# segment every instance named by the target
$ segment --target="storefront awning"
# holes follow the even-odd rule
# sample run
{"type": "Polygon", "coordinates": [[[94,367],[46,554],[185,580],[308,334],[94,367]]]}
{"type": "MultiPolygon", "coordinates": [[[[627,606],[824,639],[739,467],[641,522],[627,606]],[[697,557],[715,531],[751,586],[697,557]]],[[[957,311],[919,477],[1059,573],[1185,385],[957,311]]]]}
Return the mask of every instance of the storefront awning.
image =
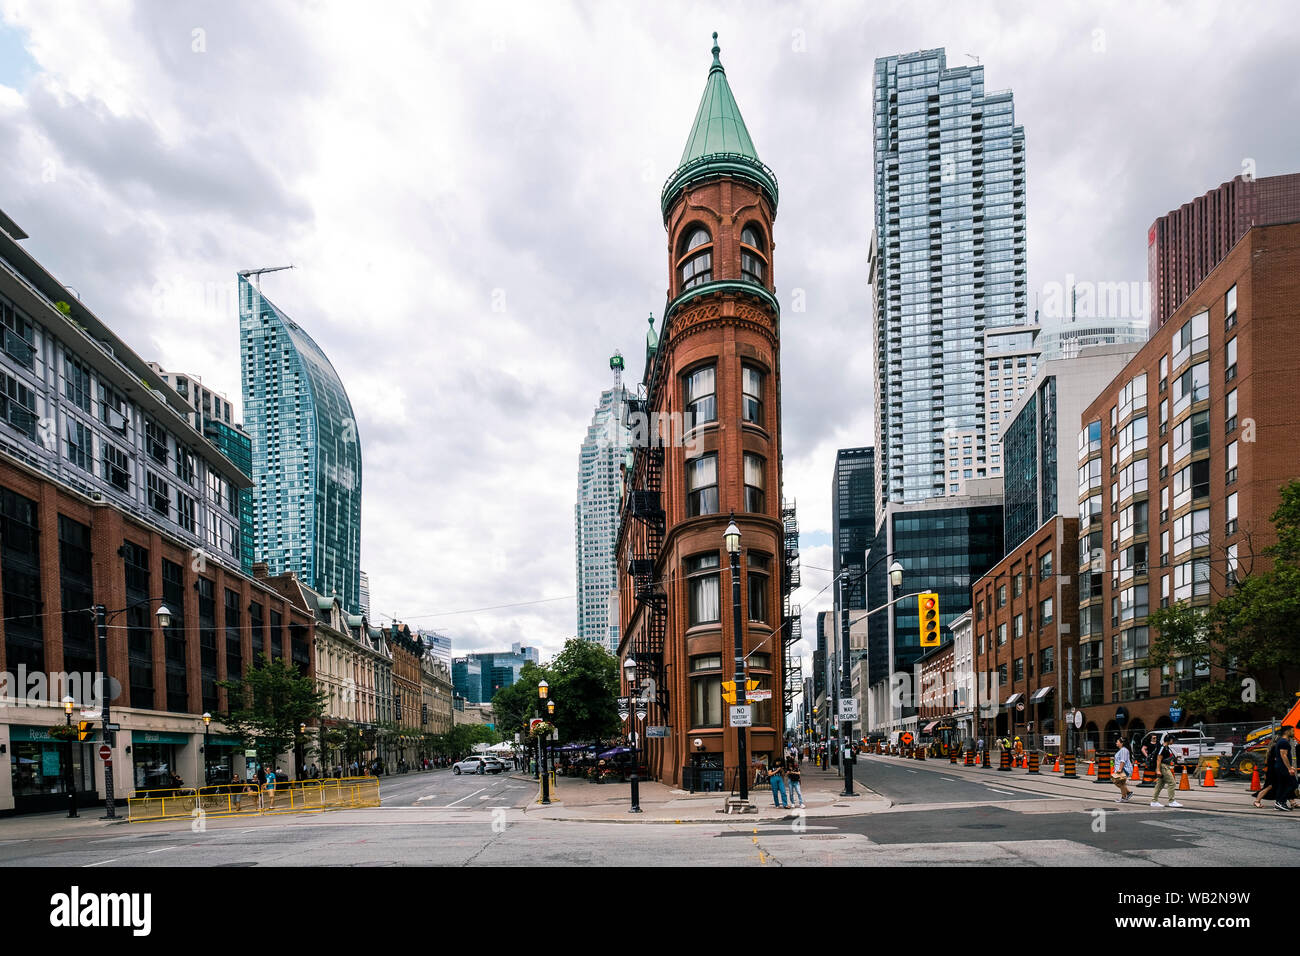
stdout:
{"type": "Polygon", "coordinates": [[[1023,697],[1023,693],[1017,692],[1011,695],[1003,704],[1004,707],[1014,707],[1019,700],[1023,697]]]}
{"type": "Polygon", "coordinates": [[[929,723],[923,727],[921,732],[927,734],[933,733],[932,732],[939,722],[936,720],[929,723]]]}
{"type": "Polygon", "coordinates": [[[1036,703],[1048,697],[1053,691],[1054,687],[1049,685],[1041,688],[1036,691],[1031,699],[1031,702],[1036,703]]]}

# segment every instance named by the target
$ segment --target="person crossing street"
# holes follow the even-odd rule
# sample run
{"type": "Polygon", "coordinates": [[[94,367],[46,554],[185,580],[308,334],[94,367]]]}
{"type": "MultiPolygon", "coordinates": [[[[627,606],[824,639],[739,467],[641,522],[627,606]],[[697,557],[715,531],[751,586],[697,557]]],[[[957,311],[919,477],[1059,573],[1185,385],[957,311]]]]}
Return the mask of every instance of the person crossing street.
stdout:
{"type": "Polygon", "coordinates": [[[1169,800],[1168,807],[1179,808],[1183,805],[1176,800],[1176,786],[1173,771],[1173,765],[1176,759],[1174,753],[1169,745],[1172,739],[1167,733],[1161,740],[1157,750],[1155,751],[1154,766],[1157,776],[1155,787],[1150,806],[1155,807],[1161,807],[1159,799],[1162,788],[1167,788],[1169,800]]]}

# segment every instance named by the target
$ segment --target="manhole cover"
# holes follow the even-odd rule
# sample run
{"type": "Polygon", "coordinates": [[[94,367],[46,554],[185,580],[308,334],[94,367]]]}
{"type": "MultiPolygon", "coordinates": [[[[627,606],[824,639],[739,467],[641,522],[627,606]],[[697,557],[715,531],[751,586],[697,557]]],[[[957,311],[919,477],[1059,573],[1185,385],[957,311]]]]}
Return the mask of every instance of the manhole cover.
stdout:
{"type": "Polygon", "coordinates": [[[842,835],[807,835],[800,838],[804,840],[834,840],[845,839],[846,837],[842,835]]]}

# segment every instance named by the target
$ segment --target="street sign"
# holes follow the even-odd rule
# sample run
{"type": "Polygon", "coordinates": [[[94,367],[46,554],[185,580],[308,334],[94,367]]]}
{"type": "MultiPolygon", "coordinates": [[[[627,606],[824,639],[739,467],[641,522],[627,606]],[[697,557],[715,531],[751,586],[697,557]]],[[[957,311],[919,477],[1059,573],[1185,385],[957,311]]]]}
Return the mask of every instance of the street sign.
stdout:
{"type": "Polygon", "coordinates": [[[772,695],[772,691],[769,689],[765,690],[751,690],[747,692],[747,698],[750,702],[771,700],[772,695]]]}
{"type": "Polygon", "coordinates": [[[647,738],[668,738],[668,726],[647,726],[646,733],[647,738]]]}
{"type": "Polygon", "coordinates": [[[104,725],[104,730],[110,732],[120,731],[121,728],[119,724],[115,722],[111,722],[104,725]]]}
{"type": "Polygon", "coordinates": [[[1082,728],[1084,721],[1083,711],[1076,710],[1074,713],[1073,721],[1076,729],[1082,728]]]}
{"type": "Polygon", "coordinates": [[[903,732],[900,738],[901,742],[905,745],[909,745],[913,743],[914,738],[911,732],[903,732]]]}
{"type": "Polygon", "coordinates": [[[630,708],[633,698],[629,696],[624,696],[617,699],[617,704],[620,710],[626,710],[630,708]]]}
{"type": "Polygon", "coordinates": [[[111,759],[112,751],[110,747],[106,744],[100,747],[98,753],[101,760],[106,762],[111,759]]]}
{"type": "Polygon", "coordinates": [[[625,721],[628,719],[630,712],[626,709],[621,707],[618,711],[620,721],[625,721]]]}
{"type": "Polygon", "coordinates": [[[521,735],[518,733],[514,733],[514,743],[521,743],[521,735]]]}
{"type": "Polygon", "coordinates": [[[1053,747],[1060,746],[1060,742],[1061,740],[1060,735],[1043,735],[1043,745],[1046,747],[1053,747]]]}
{"type": "Polygon", "coordinates": [[[1018,701],[1016,705],[1017,712],[1023,712],[1025,709],[1025,703],[1022,701],[1018,701]]]}
{"type": "Polygon", "coordinates": [[[730,725],[733,727],[748,727],[752,726],[752,713],[750,705],[738,705],[729,707],[730,715],[730,725]]]}
{"type": "Polygon", "coordinates": [[[247,758],[255,758],[257,755],[257,751],[253,749],[245,750],[244,755],[247,758]]]}
{"type": "Polygon", "coordinates": [[[1127,722],[1129,714],[1126,708],[1122,706],[1119,706],[1116,711],[1115,719],[1118,724],[1122,726],[1127,722]]]}
{"type": "Polygon", "coordinates": [[[843,698],[839,701],[839,715],[838,719],[842,722],[852,721],[856,721],[859,715],[858,708],[858,702],[856,698],[849,697],[843,698]]]}
{"type": "Polygon", "coordinates": [[[1176,723],[1183,717],[1183,709],[1179,706],[1179,702],[1176,698],[1172,703],[1169,709],[1170,719],[1176,723]]]}
{"type": "Polygon", "coordinates": [[[645,720],[647,716],[647,710],[639,706],[636,711],[636,715],[638,720],[645,720]]]}

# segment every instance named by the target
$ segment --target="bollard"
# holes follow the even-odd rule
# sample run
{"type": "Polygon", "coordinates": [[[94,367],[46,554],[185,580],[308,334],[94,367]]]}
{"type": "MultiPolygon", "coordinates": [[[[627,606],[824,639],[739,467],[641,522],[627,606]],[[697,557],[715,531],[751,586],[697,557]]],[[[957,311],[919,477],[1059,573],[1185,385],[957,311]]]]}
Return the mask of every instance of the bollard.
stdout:
{"type": "Polygon", "coordinates": [[[956,765],[958,761],[956,748],[952,748],[950,751],[950,764],[956,765]]]}
{"type": "Polygon", "coordinates": [[[1077,778],[1076,772],[1077,758],[1072,754],[1067,754],[1062,758],[1063,764],[1063,777],[1068,778],[1077,778]]]}
{"type": "Polygon", "coordinates": [[[1028,774],[1039,774],[1040,758],[1038,751],[1031,751],[1028,756],[1028,774]]]}
{"type": "Polygon", "coordinates": [[[974,751],[968,749],[965,753],[964,766],[970,767],[975,765],[974,755],[974,751]]]}
{"type": "Polygon", "coordinates": [[[982,769],[991,769],[990,755],[988,750],[986,749],[980,753],[982,753],[982,769]]]}
{"type": "Polygon", "coordinates": [[[1108,754],[1099,754],[1096,761],[1097,767],[1097,778],[1093,782],[1099,784],[1111,784],[1112,766],[1112,757],[1108,754]]]}

